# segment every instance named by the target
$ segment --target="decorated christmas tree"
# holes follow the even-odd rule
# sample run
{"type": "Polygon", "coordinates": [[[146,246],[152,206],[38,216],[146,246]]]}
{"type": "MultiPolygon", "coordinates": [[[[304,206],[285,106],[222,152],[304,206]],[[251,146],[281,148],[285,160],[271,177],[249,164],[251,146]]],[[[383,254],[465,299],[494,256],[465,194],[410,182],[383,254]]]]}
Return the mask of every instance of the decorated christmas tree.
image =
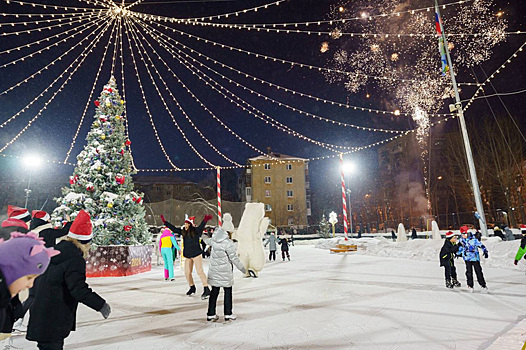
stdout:
{"type": "Polygon", "coordinates": [[[328,221],[326,219],[324,214],[322,217],[322,219],[319,223],[319,236],[325,238],[329,238],[330,236],[330,225],[328,221]]]}
{"type": "Polygon", "coordinates": [[[56,199],[59,205],[54,211],[52,217],[54,224],[58,226],[67,214],[73,219],[81,209],[88,211],[92,217],[94,234],[93,243],[100,245],[126,245],[149,244],[152,240],[145,221],[145,212],[142,202],[142,194],[133,191],[131,154],[129,148],[131,143],[126,136],[123,116],[124,102],[121,98],[117,89],[115,80],[112,76],[109,83],[105,85],[99,99],[95,101],[96,109],[95,117],[91,129],[86,138],[87,144],[77,157],[77,163],[74,173],[70,178],[70,186],[63,188],[63,196],[56,199]]]}

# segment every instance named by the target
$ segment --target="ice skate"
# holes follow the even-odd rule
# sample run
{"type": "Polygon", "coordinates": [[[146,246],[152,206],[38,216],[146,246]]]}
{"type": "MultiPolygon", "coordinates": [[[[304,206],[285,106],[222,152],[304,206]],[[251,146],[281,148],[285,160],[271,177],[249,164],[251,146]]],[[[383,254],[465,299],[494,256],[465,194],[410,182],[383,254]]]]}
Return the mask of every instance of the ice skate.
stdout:
{"type": "Polygon", "coordinates": [[[453,286],[456,287],[461,287],[461,283],[456,279],[453,279],[452,282],[453,286]]]}
{"type": "Polygon", "coordinates": [[[446,280],[445,284],[448,289],[453,289],[454,285],[451,281],[447,280],[446,280]]]}
{"type": "Polygon", "coordinates": [[[290,256],[286,257],[288,258],[288,261],[290,261],[290,256]]]}
{"type": "Polygon", "coordinates": [[[172,282],[175,281],[175,278],[170,278],[171,283],[172,282]]]}
{"type": "Polygon", "coordinates": [[[204,287],[204,290],[201,296],[202,301],[203,300],[208,299],[210,295],[210,291],[209,287],[204,287]]]}
{"type": "Polygon", "coordinates": [[[473,287],[468,286],[468,292],[474,293],[474,291],[473,287]]]}
{"type": "Polygon", "coordinates": [[[211,322],[215,322],[220,318],[216,315],[212,315],[214,316],[207,316],[207,321],[211,322]]]}
{"type": "Polygon", "coordinates": [[[186,294],[187,295],[189,296],[196,293],[196,290],[195,285],[194,285],[190,286],[190,287],[186,294]]]}
{"type": "Polygon", "coordinates": [[[482,288],[481,286],[481,291],[484,293],[488,294],[489,292],[488,288],[486,287],[488,286],[483,286],[482,288]]]}
{"type": "Polygon", "coordinates": [[[225,316],[225,321],[233,321],[237,319],[237,316],[233,314],[229,315],[225,315],[224,318],[225,316]]]}

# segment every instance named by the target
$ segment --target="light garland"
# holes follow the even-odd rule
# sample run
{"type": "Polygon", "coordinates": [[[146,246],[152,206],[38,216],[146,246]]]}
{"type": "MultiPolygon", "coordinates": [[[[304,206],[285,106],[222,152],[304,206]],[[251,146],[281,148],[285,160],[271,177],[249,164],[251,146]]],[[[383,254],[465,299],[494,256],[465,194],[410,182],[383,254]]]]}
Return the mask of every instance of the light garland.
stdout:
{"type": "Polygon", "coordinates": [[[10,0],[6,0],[4,1],[8,4],[13,3],[21,5],[21,6],[28,5],[32,7],[41,7],[45,9],[49,8],[57,10],[60,9],[67,11],[71,9],[77,11],[88,11],[95,10],[92,8],[82,7],[64,6],[47,4],[35,3],[26,1],[10,0]]]}
{"type": "MultiPolygon", "coordinates": [[[[0,128],[2,128],[8,123],[24,112],[34,103],[48,91],[56,82],[62,78],[62,77],[73,64],[72,62],[66,70],[61,73],[56,79],[29,103],[18,112],[8,119],[1,124],[0,123],[0,128]]],[[[101,27],[96,27],[91,33],[80,41],[77,45],[79,45],[84,41],[89,39],[101,27]]],[[[81,57],[82,53],[75,59],[74,63],[81,57]]],[[[39,74],[38,72],[33,75],[39,74]]],[[[5,91],[6,93],[9,89],[5,91]]],[[[100,21],[103,22],[105,21],[100,21]]],[[[11,89],[14,87],[10,88],[11,89]]]]}
{"type": "MultiPolygon", "coordinates": [[[[87,27],[79,32],[71,35],[70,37],[63,39],[64,41],[67,39],[72,38],[77,35],[88,29],[95,27],[94,31],[92,32],[86,37],[73,46],[64,53],[47,65],[31,75],[19,82],[13,85],[0,93],[0,96],[6,94],[10,91],[18,87],[32,79],[46,70],[60,60],[70,52],[78,46],[82,44],[82,42],[92,35],[99,28],[99,24],[101,24],[105,21],[102,19],[95,22],[86,23],[87,27]]],[[[50,49],[53,46],[49,46],[50,49]]]]}
{"type": "Polygon", "coordinates": [[[128,31],[126,31],[126,35],[130,50],[134,67],[136,74],[137,80],[139,84],[143,101],[145,105],[147,113],[149,117],[151,125],[158,143],[165,157],[171,166],[176,169],[179,169],[172,161],[166,151],[158,134],[158,132],[152,117],[145,95],[138,69],[130,39],[130,35],[128,31]]]}
{"type": "MultiPolygon", "coordinates": [[[[79,57],[83,57],[78,63],[73,70],[59,88],[44,105],[39,111],[28,123],[13,139],[8,142],[0,149],[0,153],[1,153],[19,138],[32,124],[42,113],[58,94],[66,86],[73,75],[78,69],[89,55],[100,40],[108,28],[111,23],[111,19],[97,36],[94,42],[90,43],[83,51],[66,69],[61,75],[65,74],[69,69],[71,67],[78,61],[79,57]]],[[[45,92],[51,87],[49,85],[45,92]]],[[[0,127],[4,126],[2,124],[0,127]]]]}
{"type": "Polygon", "coordinates": [[[87,101],[77,128],[72,141],[68,150],[65,157],[64,162],[67,162],[68,158],[69,158],[70,154],[74,147],[79,133],[84,121],[89,106],[92,102],[92,97],[97,83],[99,78],[100,72],[102,71],[103,63],[104,63],[111,39],[116,28],[116,21],[109,36],[108,43],[105,48],[100,64],[98,69],[87,101]]]}
{"type": "MultiPolygon", "coordinates": [[[[82,17],[87,15],[84,14],[74,13],[70,13],[67,15],[72,17],[61,16],[60,18],[46,19],[39,20],[33,21],[28,21],[8,22],[0,23],[0,27],[14,27],[20,25],[28,26],[29,25],[35,25],[45,23],[59,22],[60,23],[64,21],[71,20],[71,18],[78,17],[82,17]]],[[[93,14],[95,11],[90,12],[93,14]]]]}
{"type": "MultiPolygon", "coordinates": [[[[72,163],[59,161],[46,159],[47,158],[39,158],[43,161],[47,163],[65,165],[74,166],[77,164],[72,163]]],[[[24,159],[24,157],[20,156],[10,155],[2,153],[1,152],[0,156],[7,158],[19,159],[20,160],[24,159]]]]}

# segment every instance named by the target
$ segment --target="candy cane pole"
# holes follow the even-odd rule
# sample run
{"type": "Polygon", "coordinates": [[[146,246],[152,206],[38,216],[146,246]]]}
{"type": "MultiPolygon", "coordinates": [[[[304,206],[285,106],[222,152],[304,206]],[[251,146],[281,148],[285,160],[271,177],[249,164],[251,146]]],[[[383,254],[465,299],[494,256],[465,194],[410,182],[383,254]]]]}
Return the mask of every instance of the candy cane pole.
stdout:
{"type": "Polygon", "coordinates": [[[341,178],[342,198],[343,208],[343,212],[344,230],[345,240],[347,240],[348,236],[348,230],[347,213],[346,196],[345,183],[344,176],[343,159],[343,155],[344,154],[340,153],[340,164],[341,178]]]}
{"type": "Polygon", "coordinates": [[[221,194],[220,175],[220,167],[217,167],[217,190],[218,210],[218,226],[221,227],[222,225],[221,203],[221,194]]]}

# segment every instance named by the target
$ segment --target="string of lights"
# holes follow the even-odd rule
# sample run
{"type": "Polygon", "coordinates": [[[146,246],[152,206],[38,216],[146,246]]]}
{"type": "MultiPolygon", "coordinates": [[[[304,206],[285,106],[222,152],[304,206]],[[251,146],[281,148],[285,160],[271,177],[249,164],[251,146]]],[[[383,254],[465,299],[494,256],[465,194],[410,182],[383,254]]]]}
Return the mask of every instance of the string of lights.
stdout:
{"type": "MultiPolygon", "coordinates": [[[[61,79],[73,65],[73,62],[76,62],[81,56],[85,50],[85,48],[82,52],[59,76],[28,104],[15,114],[9,118],[1,124],[0,123],[0,128],[2,128],[8,123],[13,120],[28,109],[41,97],[51,89],[55,83],[61,79]]],[[[92,35],[99,35],[102,33],[103,29],[97,34],[94,33],[101,27],[97,27],[87,36],[80,41],[79,44],[84,41],[90,39],[92,35]]]]}
{"type": "MultiPolygon", "coordinates": [[[[135,58],[134,52],[131,45],[130,34],[128,28],[126,28],[126,35],[131,55],[136,75],[138,83],[140,87],[141,93],[146,110],[150,120],[151,125],[158,143],[165,157],[169,163],[173,168],[178,168],[172,161],[166,151],[162,142],[160,138],[152,116],[150,110],[144,91],[144,90],[135,58]]],[[[126,19],[124,23],[126,26],[126,19]]]]}
{"type": "Polygon", "coordinates": [[[64,6],[48,4],[36,3],[27,1],[9,0],[5,0],[7,4],[13,3],[21,5],[21,6],[28,5],[32,7],[41,7],[45,9],[51,9],[58,10],[60,9],[66,11],[70,10],[81,11],[92,11],[93,9],[92,7],[64,6]]]}
{"type": "Polygon", "coordinates": [[[83,14],[76,17],[74,17],[78,19],[74,20],[70,20],[69,22],[65,23],[61,23],[53,25],[42,27],[32,29],[28,29],[12,32],[3,32],[1,36],[19,35],[24,34],[30,34],[34,32],[40,32],[44,30],[51,30],[54,28],[60,28],[66,25],[72,25],[72,24],[84,21],[89,20],[100,15],[93,14],[89,13],[90,14],[83,14]]]}
{"type": "MultiPolygon", "coordinates": [[[[67,15],[72,17],[70,17],[62,16],[58,18],[49,19],[45,19],[33,21],[24,21],[10,22],[6,22],[0,23],[0,27],[15,27],[20,25],[29,26],[33,25],[57,22],[61,23],[61,22],[69,20],[74,17],[78,17],[85,16],[85,14],[83,13],[70,13],[67,15]]],[[[95,11],[90,12],[93,14],[95,11]]]]}
{"type": "MultiPolygon", "coordinates": [[[[20,137],[38,118],[47,107],[68,83],[75,72],[79,69],[82,64],[86,59],[103,36],[112,22],[111,19],[99,33],[93,42],[89,43],[87,47],[83,51],[66,69],[61,75],[65,74],[74,64],[75,66],[74,68],[59,88],[50,98],[38,112],[18,134],[12,139],[8,142],[0,149],[0,154],[20,137]],[[82,58],[78,61],[81,56],[82,58]]],[[[48,86],[45,91],[49,89],[52,86],[48,86]]]]}
{"type": "MultiPolygon", "coordinates": [[[[108,40],[108,43],[105,47],[103,55],[96,74],[91,90],[79,122],[77,128],[67,152],[65,157],[64,162],[67,162],[70,155],[74,147],[79,133],[82,126],[88,109],[92,101],[93,94],[97,84],[99,77],[101,71],[106,57],[111,39],[117,26],[115,21],[108,40]]],[[[117,37],[117,33],[115,36],[117,37]]]]}
{"type": "MultiPolygon", "coordinates": [[[[5,17],[14,17],[18,18],[23,17],[33,18],[34,17],[38,18],[51,17],[53,18],[58,17],[64,17],[68,15],[79,15],[79,13],[77,12],[63,13],[12,13],[0,12],[0,16],[5,17]]],[[[84,11],[87,12],[99,12],[102,10],[98,9],[91,9],[91,11],[84,11]]]]}
{"type": "MultiPolygon", "coordinates": [[[[45,157],[41,157],[40,159],[44,162],[54,164],[67,165],[71,166],[75,166],[76,165],[72,163],[46,159],[45,157]]],[[[23,159],[23,157],[14,155],[12,155],[1,153],[0,156],[5,157],[3,158],[21,159],[19,160],[23,159]]]]}
{"type": "MultiPolygon", "coordinates": [[[[278,85],[237,69],[222,62],[216,60],[199,51],[187,46],[182,43],[177,41],[169,36],[144,22],[142,22],[144,28],[159,34],[162,37],[169,41],[174,42],[199,56],[220,66],[228,69],[242,76],[269,86],[281,90],[303,97],[309,98],[314,100],[335,106],[367,112],[371,113],[406,116],[412,116],[412,113],[397,111],[389,111],[374,109],[351,105],[326,99],[312,95],[304,93],[278,85]]],[[[450,115],[452,113],[447,113],[443,114],[428,114],[432,117],[438,117],[450,115]]],[[[463,83],[466,85],[478,85],[475,83],[463,83]]]]}
{"type": "MultiPolygon", "coordinates": [[[[180,104],[171,91],[168,85],[163,78],[141,41],[137,39],[148,60],[167,91],[181,112],[191,124],[193,128],[197,131],[199,136],[219,155],[229,162],[237,166],[241,166],[242,165],[234,161],[218,150],[202,133],[195,125],[184,109],[180,104]]],[[[176,121],[175,118],[168,107],[145,62],[145,64],[151,79],[164,105],[172,120],[187,143],[196,154],[206,163],[212,166],[217,166],[204,158],[195,148],[191,143],[184,132],[176,121]]],[[[140,31],[135,27],[134,23],[129,23],[133,30],[134,35],[137,36],[137,32],[142,37],[143,41],[147,43],[153,51],[153,48],[140,31]]],[[[162,59],[158,54],[159,59],[162,59]]]]}
{"type": "Polygon", "coordinates": [[[72,34],[68,39],[80,34],[86,30],[95,27],[94,31],[87,36],[69,49],[44,67],[40,69],[26,78],[13,85],[0,93],[0,96],[6,94],[10,91],[18,87],[27,82],[51,67],[52,66],[59,61],[78,46],[82,45],[83,41],[87,40],[104,21],[103,19],[102,19],[95,22],[87,23],[89,26],[77,33],[72,34]]]}

